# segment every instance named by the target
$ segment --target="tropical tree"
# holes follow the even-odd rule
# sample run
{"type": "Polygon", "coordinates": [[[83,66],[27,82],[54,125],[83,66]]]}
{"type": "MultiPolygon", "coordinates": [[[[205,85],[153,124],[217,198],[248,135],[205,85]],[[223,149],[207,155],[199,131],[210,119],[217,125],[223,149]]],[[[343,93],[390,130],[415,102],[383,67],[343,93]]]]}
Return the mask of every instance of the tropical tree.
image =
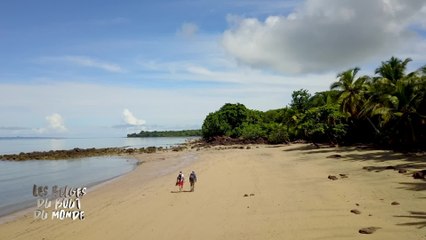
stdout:
{"type": "Polygon", "coordinates": [[[364,98],[363,96],[365,88],[365,83],[368,79],[368,77],[364,76],[356,78],[357,73],[359,72],[360,68],[357,67],[340,73],[337,75],[338,81],[331,84],[330,89],[333,90],[340,90],[340,95],[338,101],[340,105],[343,112],[349,114],[352,118],[357,118],[360,110],[363,104],[364,98]]]}
{"type": "Polygon", "coordinates": [[[243,122],[247,121],[248,114],[249,110],[242,104],[236,103],[237,104],[226,103],[217,111],[209,114],[204,121],[202,127],[202,134],[205,139],[209,139],[216,136],[222,136],[224,135],[232,137],[238,137],[238,130],[243,122]]]}
{"type": "Polygon", "coordinates": [[[326,142],[339,143],[343,140],[345,135],[347,131],[347,125],[345,119],[345,115],[338,109],[338,105],[325,105],[325,106],[310,108],[304,115],[300,122],[298,127],[303,131],[304,135],[304,139],[311,141],[315,144],[317,142],[326,142]]]}
{"type": "Polygon", "coordinates": [[[375,70],[379,77],[375,78],[367,88],[368,101],[365,106],[364,113],[371,116],[379,116],[378,123],[384,132],[383,138],[387,143],[397,146],[404,147],[408,147],[418,142],[418,137],[423,135],[422,131],[418,131],[424,128],[421,123],[425,121],[420,110],[425,97],[424,89],[424,82],[421,76],[422,69],[405,75],[407,64],[412,60],[408,58],[403,60],[393,57],[389,61],[383,62],[381,66],[375,70]]]}
{"type": "Polygon", "coordinates": [[[309,90],[303,89],[299,89],[301,90],[293,91],[292,96],[292,100],[290,104],[290,107],[300,113],[304,112],[305,111],[309,108],[309,100],[311,96],[308,91],[309,90]]]}
{"type": "Polygon", "coordinates": [[[405,77],[405,73],[406,69],[408,63],[412,61],[411,57],[404,60],[402,60],[392,56],[388,61],[382,62],[381,66],[379,67],[375,70],[375,74],[377,74],[381,77],[387,79],[392,83],[394,84],[399,80],[405,77]]]}
{"type": "Polygon", "coordinates": [[[323,106],[327,104],[336,104],[340,95],[340,92],[336,90],[331,90],[327,91],[324,91],[315,93],[314,96],[311,97],[309,101],[310,103],[308,104],[312,107],[318,107],[323,106]]]}

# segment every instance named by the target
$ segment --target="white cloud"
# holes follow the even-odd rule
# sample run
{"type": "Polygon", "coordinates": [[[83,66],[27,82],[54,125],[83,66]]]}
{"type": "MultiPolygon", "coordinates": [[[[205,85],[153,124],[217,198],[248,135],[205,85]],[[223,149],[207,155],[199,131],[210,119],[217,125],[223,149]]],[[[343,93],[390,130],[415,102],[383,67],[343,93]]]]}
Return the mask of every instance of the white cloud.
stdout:
{"type": "Polygon", "coordinates": [[[185,38],[190,38],[194,36],[195,36],[199,29],[198,27],[199,26],[194,23],[186,22],[187,23],[183,23],[181,27],[178,30],[177,34],[180,36],[187,37],[185,38]]]}
{"type": "Polygon", "coordinates": [[[80,56],[65,56],[64,59],[81,66],[98,68],[106,71],[116,73],[120,73],[124,72],[123,68],[122,68],[118,65],[101,61],[93,59],[88,57],[80,56]]]}
{"type": "Polygon", "coordinates": [[[67,128],[65,126],[64,120],[62,116],[61,115],[57,113],[54,113],[46,117],[47,122],[48,120],[48,129],[59,132],[66,132],[67,130],[67,128]]]}
{"type": "Polygon", "coordinates": [[[266,68],[286,73],[304,73],[337,71],[373,60],[388,58],[406,45],[410,45],[414,42],[425,42],[425,38],[418,35],[411,27],[415,25],[419,27],[424,27],[426,1],[422,0],[405,1],[401,0],[308,0],[286,16],[269,16],[263,21],[254,18],[228,17],[231,27],[223,34],[222,43],[227,52],[240,62],[256,68],[266,68]]]}
{"type": "Polygon", "coordinates": [[[40,59],[40,62],[62,62],[69,63],[80,66],[100,69],[108,72],[117,73],[124,73],[125,71],[122,67],[116,64],[110,63],[89,57],[85,56],[60,56],[58,57],[44,57],[40,59]]]}
{"type": "Polygon", "coordinates": [[[136,118],[130,110],[126,109],[124,109],[123,112],[123,119],[125,123],[131,126],[140,126],[145,124],[147,122],[144,120],[136,118]]]}
{"type": "Polygon", "coordinates": [[[53,114],[46,116],[45,119],[47,122],[47,127],[37,128],[33,128],[32,131],[33,131],[40,134],[51,133],[63,133],[68,131],[68,130],[65,125],[64,119],[63,118],[60,114],[56,113],[53,113],[53,114]]]}

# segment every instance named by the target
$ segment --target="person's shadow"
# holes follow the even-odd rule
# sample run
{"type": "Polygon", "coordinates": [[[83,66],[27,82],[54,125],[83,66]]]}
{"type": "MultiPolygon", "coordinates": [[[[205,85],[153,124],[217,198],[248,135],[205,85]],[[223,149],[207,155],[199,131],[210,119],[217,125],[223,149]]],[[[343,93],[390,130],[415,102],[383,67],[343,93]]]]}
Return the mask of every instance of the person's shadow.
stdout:
{"type": "Polygon", "coordinates": [[[182,191],[171,191],[171,193],[184,193],[193,192],[189,190],[184,190],[182,191]]]}

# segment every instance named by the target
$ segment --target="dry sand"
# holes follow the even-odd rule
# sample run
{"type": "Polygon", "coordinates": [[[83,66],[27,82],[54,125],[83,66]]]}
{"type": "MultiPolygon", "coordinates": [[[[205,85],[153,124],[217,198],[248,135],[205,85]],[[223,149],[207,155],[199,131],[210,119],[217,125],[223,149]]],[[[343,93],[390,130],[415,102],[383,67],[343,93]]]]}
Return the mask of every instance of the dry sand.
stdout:
{"type": "MultiPolygon", "coordinates": [[[[408,158],[404,155],[385,151],[369,150],[357,150],[353,148],[326,148],[316,149],[300,143],[287,146],[253,146],[249,149],[234,149],[218,150],[213,148],[197,151],[171,152],[139,155],[145,162],[134,171],[120,178],[89,191],[82,199],[82,207],[87,217],[83,220],[34,220],[32,213],[0,226],[0,240],[21,239],[55,240],[64,239],[117,239],[121,240],[136,239],[289,239],[426,239],[426,181],[412,179],[409,173],[417,168],[426,169],[425,157],[408,158]],[[194,192],[176,192],[175,179],[179,169],[188,175],[191,170],[196,170],[199,179],[194,192]],[[409,171],[405,175],[384,168],[389,165],[395,166],[403,164],[409,171]],[[359,234],[358,230],[365,227],[380,227],[377,231],[370,235],[359,234]],[[337,180],[328,179],[329,175],[337,176],[337,180]],[[353,209],[359,210],[360,214],[351,213],[353,209]],[[371,171],[364,170],[365,166],[371,166],[371,171]],[[343,178],[338,174],[347,174],[348,178],[343,178]],[[340,158],[329,157],[338,153],[340,158]],[[391,205],[396,201],[400,205],[391,205]]],[[[185,183],[184,189],[189,190],[189,184],[185,183]]]]}

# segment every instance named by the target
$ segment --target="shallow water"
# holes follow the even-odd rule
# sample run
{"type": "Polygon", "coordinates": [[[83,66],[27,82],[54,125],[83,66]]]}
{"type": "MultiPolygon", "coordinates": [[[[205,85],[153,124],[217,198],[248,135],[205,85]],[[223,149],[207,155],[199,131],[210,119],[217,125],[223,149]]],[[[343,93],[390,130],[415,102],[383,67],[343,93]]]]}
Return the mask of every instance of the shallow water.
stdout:
{"type": "MultiPolygon", "coordinates": [[[[67,186],[70,187],[87,187],[95,184],[121,175],[132,170],[136,165],[136,161],[117,157],[97,157],[95,158],[87,158],[68,160],[37,160],[17,162],[13,161],[0,161],[0,216],[6,215],[21,209],[35,205],[37,198],[33,196],[33,185],[49,187],[49,192],[54,185],[61,187],[67,186]]],[[[90,195],[90,186],[88,191],[90,195]]]]}
{"type": "MultiPolygon", "coordinates": [[[[98,157],[63,160],[43,160],[17,161],[0,161],[0,216],[7,215],[16,211],[35,205],[37,198],[33,196],[33,185],[51,187],[55,185],[59,187],[87,187],[116,177],[131,171],[136,165],[136,161],[117,157],[102,156],[98,157]]],[[[52,138],[0,138],[0,154],[10,154],[24,152],[57,150],[77,148],[84,148],[123,147],[138,148],[151,146],[160,147],[167,147],[183,143],[191,138],[178,137],[180,138],[64,138],[60,139],[52,138]]]]}

